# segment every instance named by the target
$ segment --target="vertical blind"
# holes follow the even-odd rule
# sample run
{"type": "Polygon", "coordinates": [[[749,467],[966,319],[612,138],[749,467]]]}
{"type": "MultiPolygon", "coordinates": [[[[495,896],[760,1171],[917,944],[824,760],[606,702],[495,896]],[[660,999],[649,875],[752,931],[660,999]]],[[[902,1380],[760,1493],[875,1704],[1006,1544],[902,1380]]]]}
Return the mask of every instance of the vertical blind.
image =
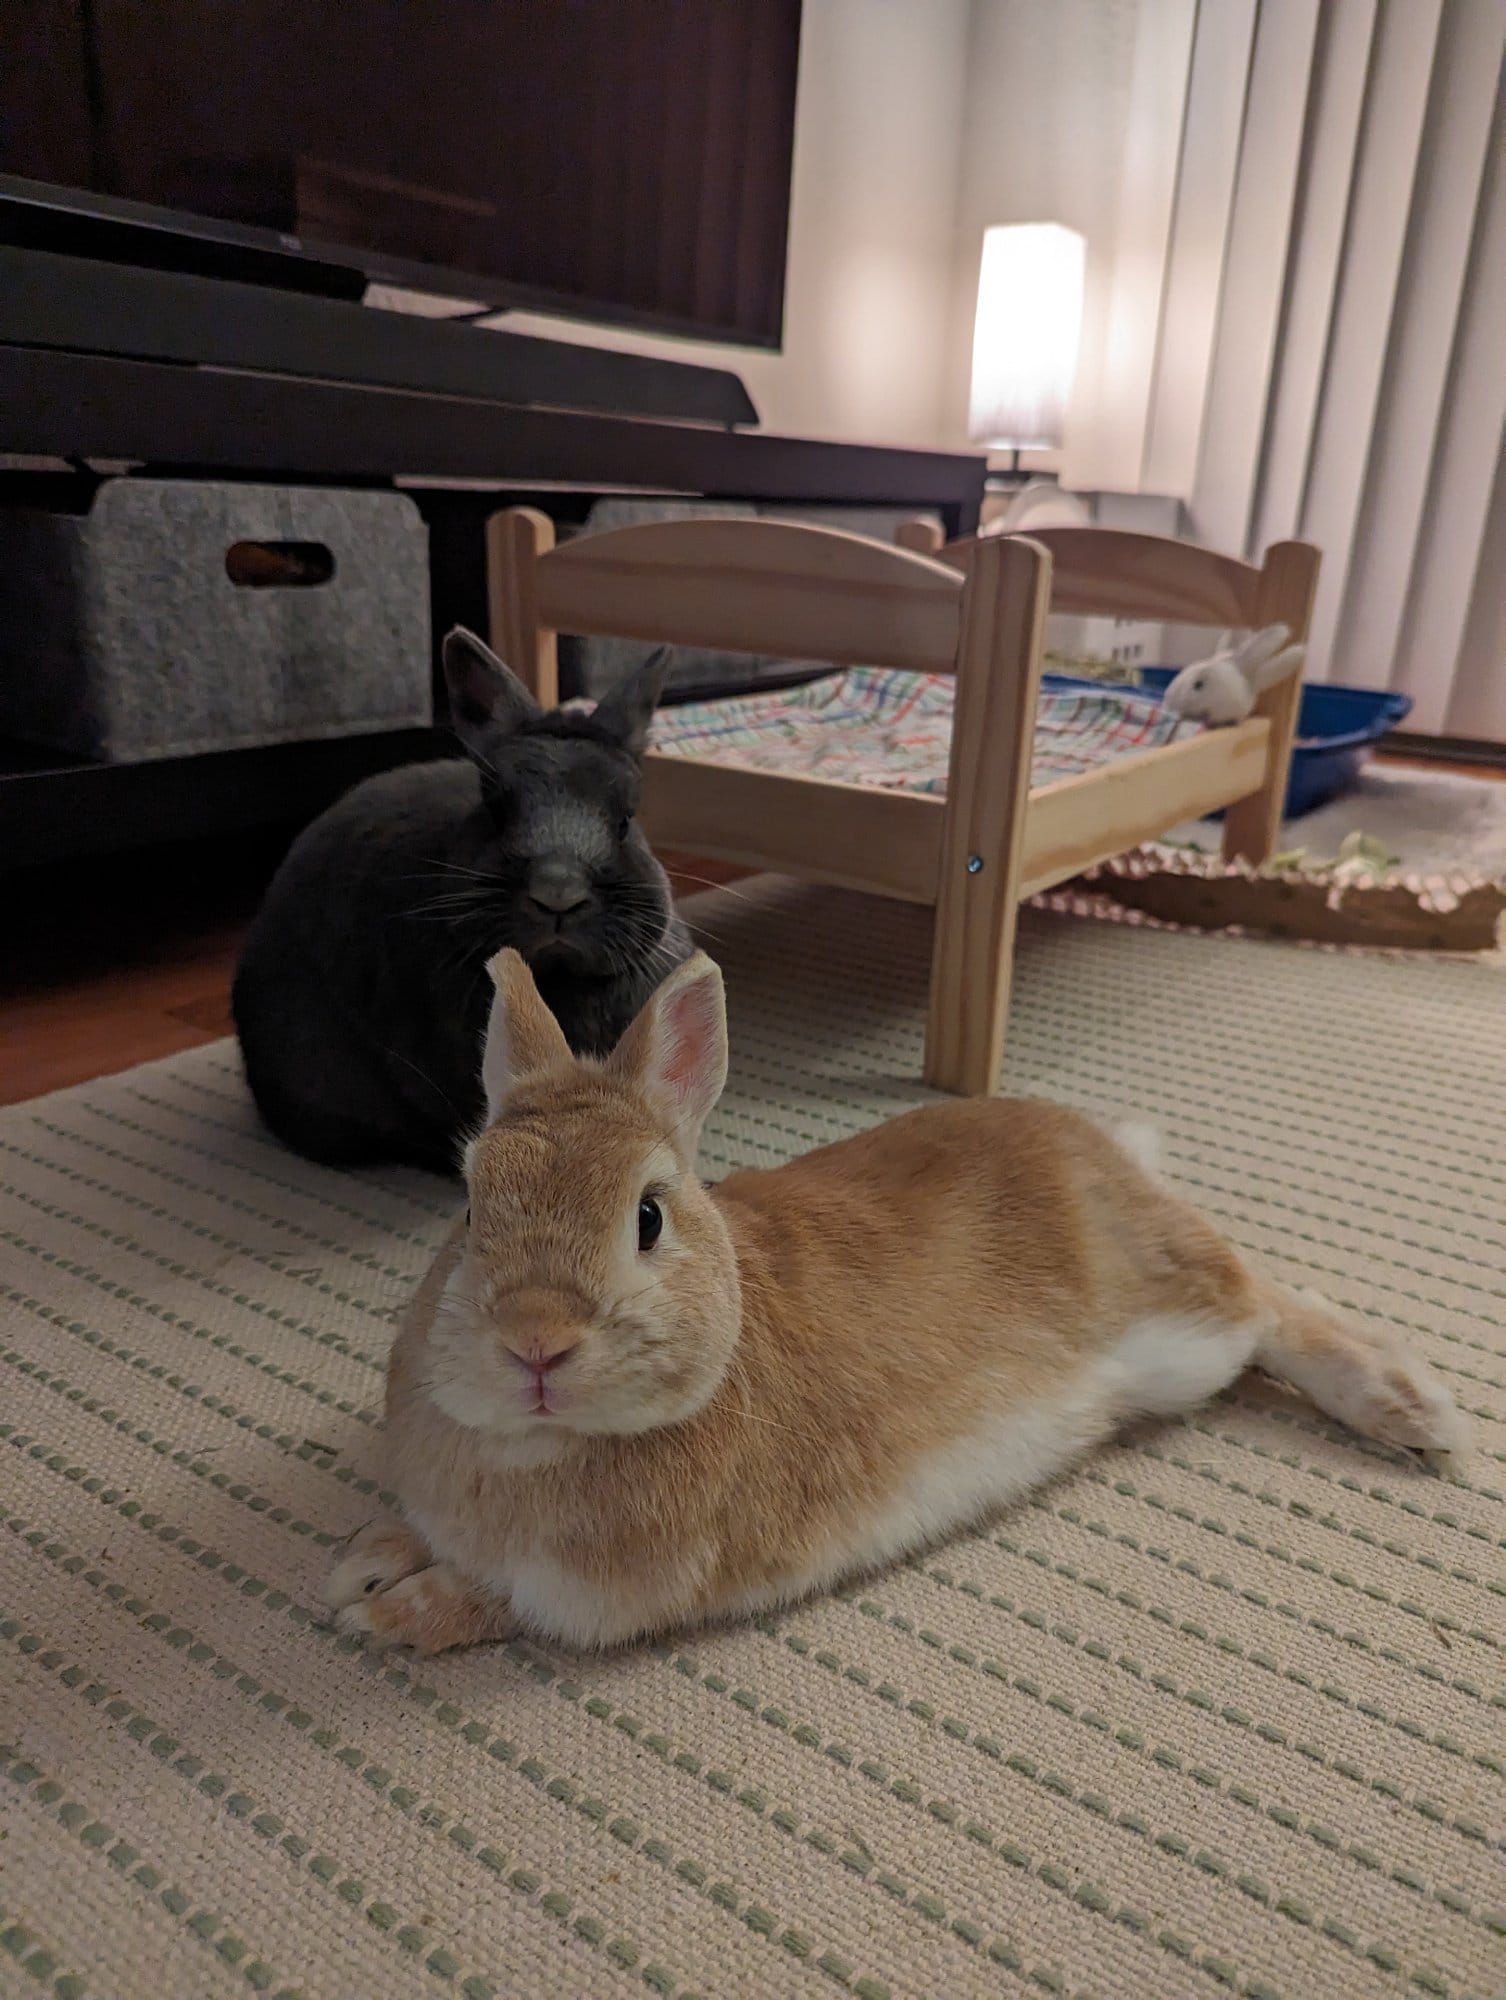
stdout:
{"type": "Polygon", "coordinates": [[[1137,212],[1133,229],[1165,244],[1157,283],[1139,273],[1140,346],[1121,341],[1121,375],[1089,386],[1092,442],[1067,471],[1074,481],[1180,496],[1197,538],[1251,555],[1278,538],[1300,534],[1325,550],[1309,665],[1314,678],[1407,691],[1416,703],[1410,726],[1426,732],[1506,741],[1506,68],[1506,0],[1141,0],[1140,33],[1150,46],[1179,50],[1180,121],[1160,213],[1137,212]],[[1115,466],[1096,466],[1105,394],[1116,403],[1115,466]]]}

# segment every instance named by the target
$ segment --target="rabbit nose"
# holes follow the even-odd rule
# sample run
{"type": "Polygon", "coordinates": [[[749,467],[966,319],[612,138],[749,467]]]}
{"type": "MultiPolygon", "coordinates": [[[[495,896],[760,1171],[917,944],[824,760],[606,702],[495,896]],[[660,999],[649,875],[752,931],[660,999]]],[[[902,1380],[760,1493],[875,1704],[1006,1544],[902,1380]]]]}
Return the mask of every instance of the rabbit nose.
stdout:
{"type": "Polygon", "coordinates": [[[560,1366],[579,1345],[579,1339],[574,1333],[553,1331],[524,1344],[507,1343],[509,1351],[524,1368],[538,1377],[542,1377],[560,1366]]]}
{"type": "Polygon", "coordinates": [[[579,909],[589,901],[589,887],[578,868],[570,862],[560,858],[545,858],[535,864],[530,873],[528,892],[530,899],[543,910],[551,914],[564,915],[579,909]]]}
{"type": "Polygon", "coordinates": [[[541,1375],[559,1366],[580,1343],[582,1313],[575,1308],[575,1302],[547,1292],[527,1291],[517,1294],[500,1330],[503,1344],[514,1359],[531,1372],[541,1375]]]}

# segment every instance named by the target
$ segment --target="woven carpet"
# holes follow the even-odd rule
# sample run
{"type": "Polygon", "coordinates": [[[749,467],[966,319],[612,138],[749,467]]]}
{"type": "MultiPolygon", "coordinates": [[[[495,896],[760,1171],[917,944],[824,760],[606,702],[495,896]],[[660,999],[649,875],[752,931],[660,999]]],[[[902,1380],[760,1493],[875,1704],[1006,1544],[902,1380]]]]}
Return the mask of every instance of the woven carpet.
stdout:
{"type": "MultiPolygon", "coordinates": [[[[375,1508],[382,1464],[374,1414],[388,1332],[455,1203],[421,1175],[338,1176],[296,1161],[257,1130],[228,1043],[24,1106],[0,1118],[0,1992],[138,2000],[202,1996],[859,1995],[1329,1996],[1506,1993],[1506,1419],[1505,986],[1496,972],[1031,916],[1021,937],[1008,1086],[1161,1123],[1174,1176],[1254,1254],[1413,1338],[1478,1417],[1479,1453],[1449,1482],[1349,1437],[1274,1386],[1249,1381],[1188,1423],[1147,1427],[995,1524],[888,1575],[759,1625],[599,1659],[523,1644],[428,1662],[367,1656],[323,1624],[316,1595],[334,1545],[375,1508]]],[[[697,906],[730,980],[735,1075],[709,1135],[706,1171],[780,1159],[915,1101],[927,941],[922,913],[830,893],[764,885],[697,906]]]]}

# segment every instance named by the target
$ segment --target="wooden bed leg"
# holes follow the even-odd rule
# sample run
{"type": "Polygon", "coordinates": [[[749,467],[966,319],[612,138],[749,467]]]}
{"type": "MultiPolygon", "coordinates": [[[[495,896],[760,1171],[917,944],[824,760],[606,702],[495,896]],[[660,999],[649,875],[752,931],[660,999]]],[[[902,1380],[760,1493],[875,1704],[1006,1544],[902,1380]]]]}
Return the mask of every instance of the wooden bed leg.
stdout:
{"type": "Polygon", "coordinates": [[[559,699],[556,634],[540,626],[538,611],[536,569],[539,560],[555,547],[555,529],[550,518],[537,509],[519,507],[496,513],[486,523],[486,555],[490,644],[546,710],[556,707],[559,699]]]}
{"type": "MultiPolygon", "coordinates": [[[[1228,807],[1224,823],[1223,856],[1226,863],[1240,858],[1257,867],[1271,859],[1283,817],[1302,689],[1300,672],[1259,696],[1253,712],[1270,723],[1269,751],[1261,789],[1228,807]]],[[[1294,640],[1307,639],[1320,562],[1319,551],[1304,543],[1285,542],[1273,545],[1266,553],[1253,628],[1280,622],[1286,624],[1294,640]]]]}
{"type": "Polygon", "coordinates": [[[924,1068],[926,1084],[959,1095],[987,1095],[996,1090],[1006,1028],[1038,696],[1052,560],[1043,547],[1021,536],[981,541],[965,589],[937,904],[924,1068]]]}

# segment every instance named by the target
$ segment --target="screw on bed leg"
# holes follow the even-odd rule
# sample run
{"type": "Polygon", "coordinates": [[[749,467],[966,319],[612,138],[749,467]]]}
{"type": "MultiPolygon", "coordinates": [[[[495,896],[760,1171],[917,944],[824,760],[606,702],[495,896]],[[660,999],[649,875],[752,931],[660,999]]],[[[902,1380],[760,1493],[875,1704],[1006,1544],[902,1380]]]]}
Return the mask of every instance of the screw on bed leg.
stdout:
{"type": "Polygon", "coordinates": [[[967,857],[966,866],[967,874],[975,876],[983,872],[984,864],[982,857],[976,854],[972,854],[967,857]]]}

